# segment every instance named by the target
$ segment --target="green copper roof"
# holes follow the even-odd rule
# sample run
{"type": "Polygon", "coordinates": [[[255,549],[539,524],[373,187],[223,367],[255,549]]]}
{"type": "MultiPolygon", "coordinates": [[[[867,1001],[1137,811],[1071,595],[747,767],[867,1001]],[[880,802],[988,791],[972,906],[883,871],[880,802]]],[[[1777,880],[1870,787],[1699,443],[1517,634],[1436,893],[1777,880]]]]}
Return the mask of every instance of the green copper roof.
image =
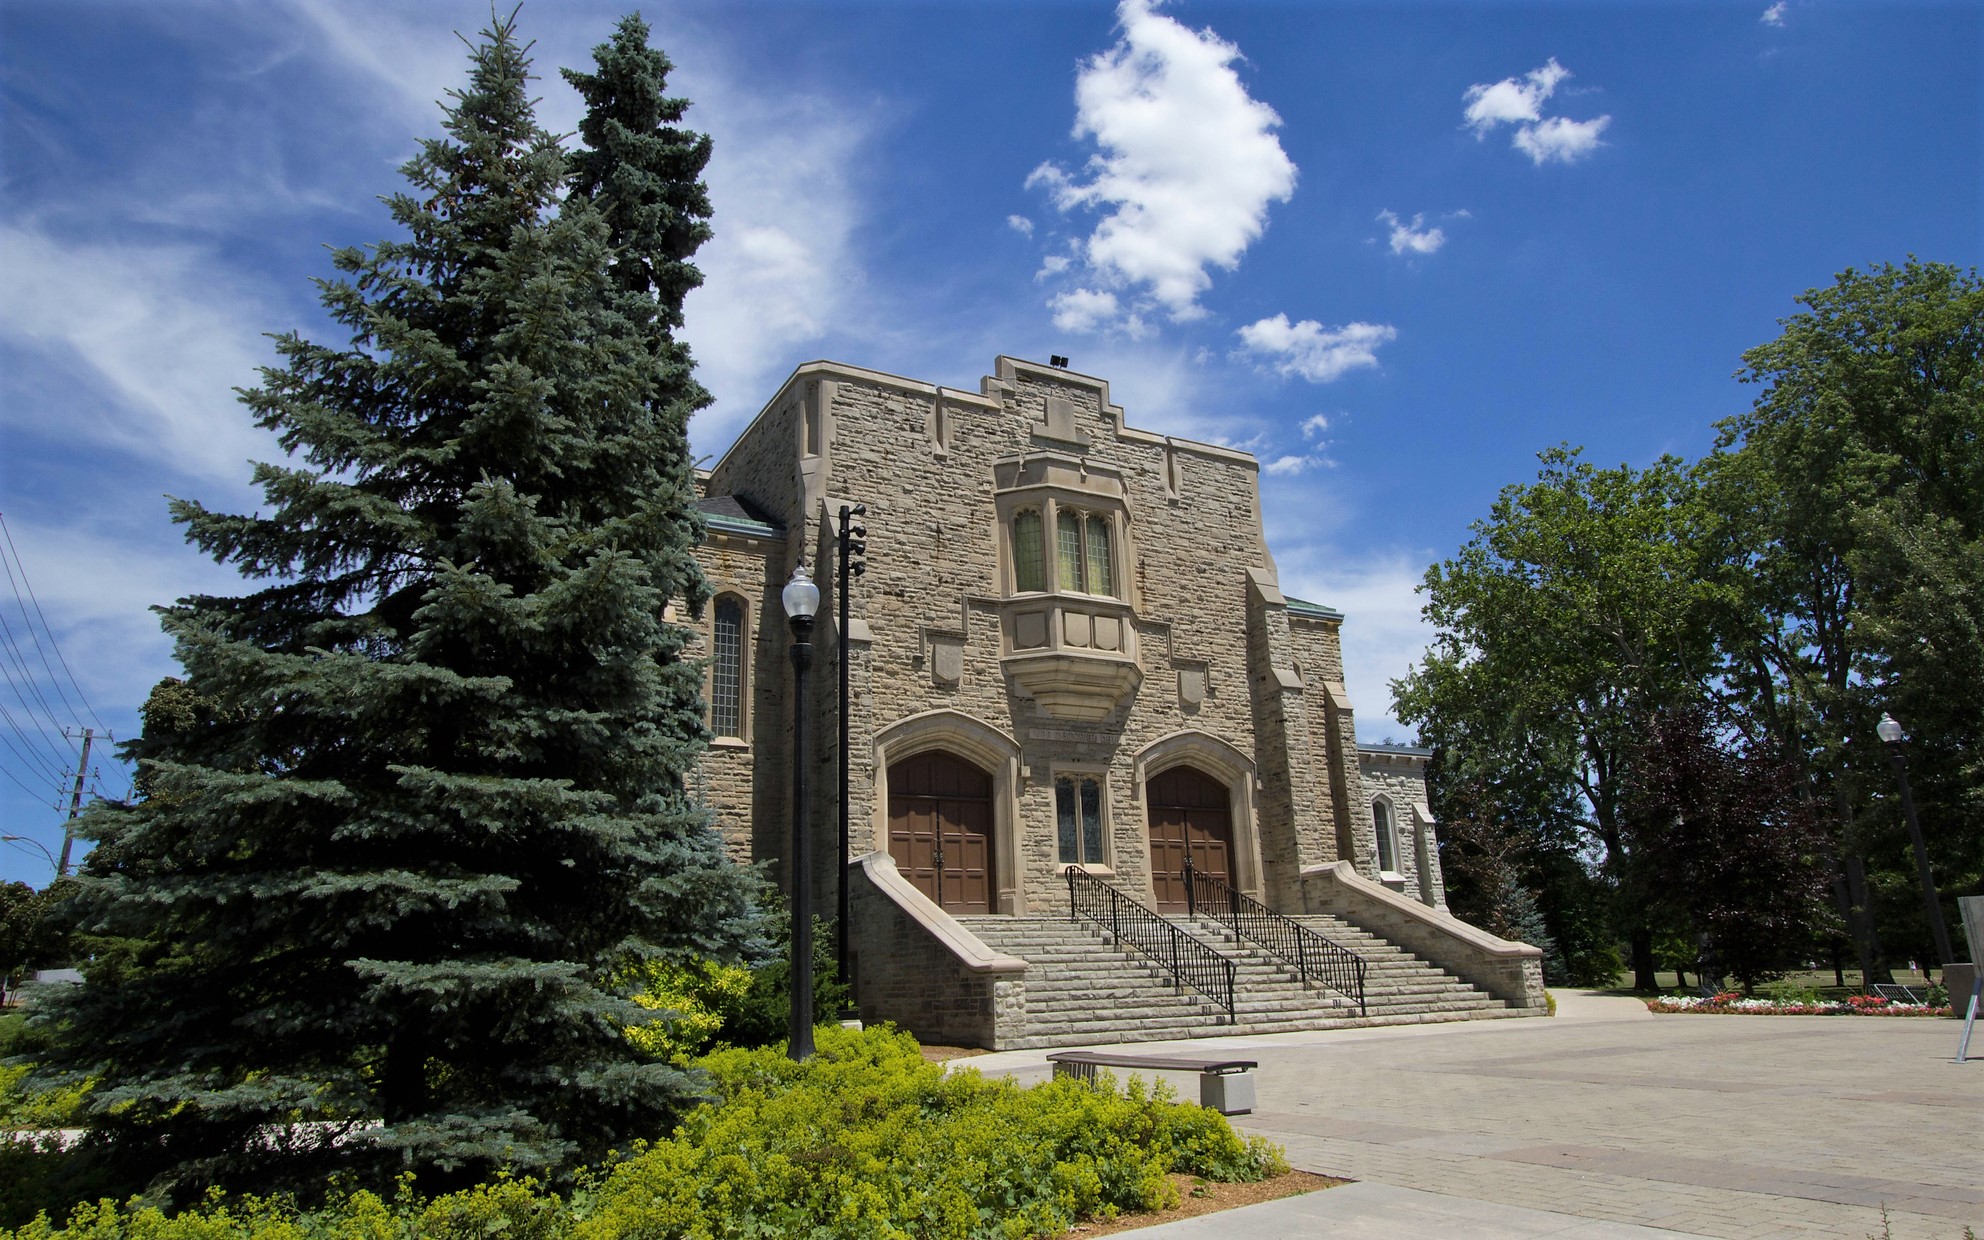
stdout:
{"type": "Polygon", "coordinates": [[[1286,598],[1288,611],[1291,615],[1313,619],[1344,620],[1343,613],[1327,606],[1291,597],[1286,598]]]}

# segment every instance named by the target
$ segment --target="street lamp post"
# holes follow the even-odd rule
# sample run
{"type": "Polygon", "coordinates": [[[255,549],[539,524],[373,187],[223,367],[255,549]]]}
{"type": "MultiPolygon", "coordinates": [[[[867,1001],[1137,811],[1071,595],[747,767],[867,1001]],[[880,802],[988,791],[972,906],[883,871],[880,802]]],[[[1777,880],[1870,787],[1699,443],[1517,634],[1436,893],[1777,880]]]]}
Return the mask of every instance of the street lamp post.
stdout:
{"type": "Polygon", "coordinates": [[[793,637],[790,653],[794,671],[793,792],[793,831],[788,870],[790,882],[790,979],[791,983],[788,1054],[795,1061],[813,1056],[812,917],[809,782],[810,748],[808,741],[807,675],[812,659],[811,636],[820,596],[803,563],[797,566],[781,597],[793,637]]]}
{"type": "Polygon", "coordinates": [[[1953,960],[1951,945],[1933,879],[1906,770],[1905,749],[1906,736],[1900,723],[1884,712],[1875,730],[1887,749],[1896,774],[1904,813],[1918,870],[1929,925],[1933,934],[1939,962],[1945,969],[1953,960]]]}

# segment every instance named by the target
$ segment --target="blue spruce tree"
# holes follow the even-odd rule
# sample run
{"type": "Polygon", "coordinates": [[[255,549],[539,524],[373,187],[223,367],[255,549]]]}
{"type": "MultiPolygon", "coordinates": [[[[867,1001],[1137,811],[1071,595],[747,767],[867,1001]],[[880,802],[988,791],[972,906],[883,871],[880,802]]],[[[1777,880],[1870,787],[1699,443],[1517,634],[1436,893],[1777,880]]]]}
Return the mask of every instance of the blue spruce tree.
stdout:
{"type": "Polygon", "coordinates": [[[610,980],[630,957],[738,956],[752,932],[751,875],[725,861],[716,835],[684,794],[685,776],[704,742],[698,672],[664,606],[702,607],[686,418],[707,400],[674,333],[707,229],[706,139],[674,128],[685,104],[664,95],[666,63],[632,20],[599,53],[599,73],[574,76],[589,105],[582,150],[570,155],[534,121],[525,51],[507,19],[485,32],[443,128],[403,170],[409,188],[387,200],[403,237],[337,252],[321,301],[351,339],[334,347],[289,334],[245,403],[293,456],[255,469],[266,510],[238,516],[175,500],[190,541],[257,584],[248,594],[189,597],[161,611],[186,677],[133,745],[146,796],[91,815],[97,848],[79,881],[72,916],[86,932],[131,941],[45,1016],[62,1040],[50,1068],[98,1078],[85,1109],[93,1143],[130,1179],[181,1197],[206,1186],[322,1188],[329,1167],[376,1179],[410,1167],[435,1187],[504,1166],[553,1175],[661,1128],[697,1094],[692,1074],[637,1058],[619,1028],[634,1012],[610,980]]]}

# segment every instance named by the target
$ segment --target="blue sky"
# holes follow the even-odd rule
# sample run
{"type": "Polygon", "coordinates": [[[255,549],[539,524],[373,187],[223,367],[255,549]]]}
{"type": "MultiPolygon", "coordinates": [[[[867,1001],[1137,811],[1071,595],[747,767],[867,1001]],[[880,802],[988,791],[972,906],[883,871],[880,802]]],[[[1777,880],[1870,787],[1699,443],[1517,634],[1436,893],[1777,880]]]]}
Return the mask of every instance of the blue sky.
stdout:
{"type": "MultiPolygon", "coordinates": [[[[1847,268],[1918,256],[1970,266],[1979,258],[1984,11],[1972,4],[1222,3],[668,4],[644,9],[716,151],[708,176],[717,215],[687,333],[718,403],[691,428],[698,453],[718,454],[794,364],[819,356],[970,388],[998,353],[1071,356],[1075,369],[1109,379],[1132,424],[1246,447],[1262,458],[1267,528],[1287,592],[1345,609],[1349,683],[1366,740],[1398,735],[1385,682],[1407,670],[1425,641],[1413,589],[1429,563],[1454,553],[1501,486],[1533,476],[1536,451],[1569,440],[1603,464],[1706,451],[1713,421],[1749,403],[1731,374],[1804,290],[1847,268]]],[[[135,706],[173,663],[147,606],[233,581],[185,547],[163,513],[165,494],[252,509],[247,462],[278,454],[230,395],[273,355],[262,333],[295,328],[333,343],[309,280],[330,273],[324,248],[387,236],[384,195],[466,64],[459,42],[489,20],[479,2],[0,0],[0,509],[52,635],[97,714],[120,736],[136,730],[135,706]]],[[[0,827],[60,847],[54,773],[75,760],[57,727],[82,724],[41,678],[50,711],[0,685],[14,725],[0,721],[0,827]]],[[[546,124],[570,132],[579,106],[554,69],[585,64],[624,6],[530,0],[520,22],[535,48],[546,124]]],[[[0,878],[47,879],[39,851],[3,845],[0,878]]],[[[129,777],[104,760],[92,784],[119,793],[129,777]]],[[[18,639],[38,630],[0,593],[18,639]]]]}

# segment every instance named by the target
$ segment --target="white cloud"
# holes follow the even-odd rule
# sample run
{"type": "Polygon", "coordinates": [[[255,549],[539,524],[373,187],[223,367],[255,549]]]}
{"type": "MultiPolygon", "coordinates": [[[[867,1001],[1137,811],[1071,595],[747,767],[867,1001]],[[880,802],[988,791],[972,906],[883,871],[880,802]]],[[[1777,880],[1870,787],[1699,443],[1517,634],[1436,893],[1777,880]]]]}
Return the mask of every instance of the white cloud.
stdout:
{"type": "Polygon", "coordinates": [[[1107,291],[1078,288],[1058,294],[1050,301],[1055,326],[1065,331],[1083,333],[1096,330],[1111,323],[1118,313],[1118,299],[1107,291]]]}
{"type": "Polygon", "coordinates": [[[1297,171],[1272,132],[1281,122],[1272,108],[1251,98],[1232,66],[1241,52],[1210,30],[1194,31],[1154,11],[1154,0],[1122,0],[1118,10],[1118,43],[1084,62],[1078,75],[1075,138],[1093,140],[1097,149],[1077,178],[1050,162],[1031,173],[1026,185],[1045,189],[1058,210],[1097,209],[1103,216],[1081,249],[1088,267],[1103,282],[1138,288],[1175,321],[1201,316],[1197,298],[1211,283],[1207,267],[1233,268],[1266,226],[1268,206],[1293,195],[1297,171]]]}
{"type": "Polygon", "coordinates": [[[1291,323],[1284,313],[1238,329],[1246,351],[1270,359],[1276,372],[1283,375],[1297,374],[1314,383],[1331,382],[1350,370],[1377,366],[1376,347],[1397,337],[1392,326],[1358,322],[1327,329],[1314,319],[1291,323]]]}
{"type": "Polygon", "coordinates": [[[67,410],[20,406],[9,400],[4,420],[21,431],[59,424],[78,437],[135,453],[202,480],[238,486],[248,477],[250,460],[280,460],[284,455],[271,436],[256,428],[231,389],[256,383],[258,365],[275,360],[261,336],[274,316],[228,286],[215,256],[192,247],[67,243],[31,227],[0,225],[0,269],[8,273],[6,294],[0,297],[0,337],[38,364],[80,376],[110,398],[100,416],[76,418],[67,410]]]}
{"type": "Polygon", "coordinates": [[[1072,265],[1073,259],[1066,255],[1049,255],[1043,259],[1041,267],[1034,278],[1040,280],[1059,274],[1065,271],[1072,265]]]}
{"type": "Polygon", "coordinates": [[[1785,15],[1787,8],[1787,0],[1778,0],[1764,11],[1759,20],[1764,24],[1776,27],[1782,27],[1785,23],[1785,15]]]}
{"type": "Polygon", "coordinates": [[[1531,71],[1522,78],[1508,78],[1496,83],[1471,85],[1463,96],[1467,104],[1463,118],[1480,139],[1498,124],[1532,122],[1541,119],[1541,107],[1560,83],[1571,76],[1553,57],[1542,67],[1531,71]]]}
{"type": "Polygon", "coordinates": [[[1262,466],[1264,472],[1276,476],[1287,476],[1301,473],[1313,463],[1310,457],[1303,455],[1283,455],[1268,461],[1262,466]]]}
{"type": "Polygon", "coordinates": [[[1331,424],[1327,415],[1318,413],[1305,420],[1301,425],[1300,429],[1304,437],[1310,439],[1321,439],[1329,429],[1331,424]]]}
{"type": "Polygon", "coordinates": [[[1006,222],[1011,229],[1025,237],[1032,237],[1034,230],[1034,223],[1027,217],[1016,214],[1009,214],[1006,218],[1006,222]]]}
{"type": "Polygon", "coordinates": [[[1446,236],[1443,230],[1437,226],[1429,229],[1424,228],[1424,214],[1415,214],[1409,223],[1402,220],[1389,209],[1380,212],[1376,218],[1390,226],[1389,244],[1392,254],[1433,254],[1445,244],[1446,236]]]}
{"type": "MultiPolygon", "coordinates": [[[[1601,144],[1600,135],[1612,120],[1608,114],[1584,121],[1543,116],[1543,107],[1561,83],[1573,75],[1553,58],[1520,78],[1508,78],[1494,84],[1475,84],[1464,91],[1464,122],[1480,140],[1501,123],[1515,125],[1511,144],[1540,166],[1552,160],[1569,164],[1587,156],[1601,144]]],[[[1395,228],[1393,243],[1395,253],[1399,244],[1395,228]]]]}
{"type": "Polygon", "coordinates": [[[1515,133],[1512,142],[1539,166],[1553,160],[1571,164],[1587,156],[1601,144],[1600,135],[1610,123],[1610,116],[1600,116],[1591,120],[1579,122],[1560,117],[1551,118],[1535,125],[1524,126],[1515,133]]]}

